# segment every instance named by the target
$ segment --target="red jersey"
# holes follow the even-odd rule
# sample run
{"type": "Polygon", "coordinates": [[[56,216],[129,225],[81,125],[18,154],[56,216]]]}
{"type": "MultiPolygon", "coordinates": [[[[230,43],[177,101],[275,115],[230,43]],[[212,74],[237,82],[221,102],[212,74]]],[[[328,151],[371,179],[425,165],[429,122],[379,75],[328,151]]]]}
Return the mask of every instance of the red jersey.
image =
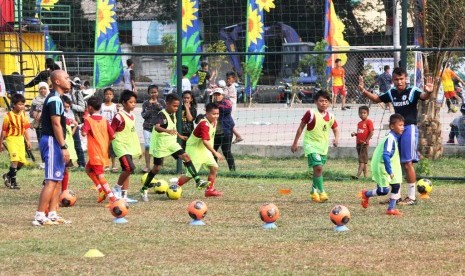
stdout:
{"type": "Polygon", "coordinates": [[[356,142],[357,144],[361,144],[364,142],[367,144],[369,144],[369,140],[368,142],[367,139],[370,133],[374,131],[373,123],[370,119],[366,119],[361,121],[357,124],[357,129],[356,142]]]}
{"type": "MultiPolygon", "coordinates": [[[[308,110],[304,115],[301,120],[303,122],[307,124],[307,130],[310,131],[315,127],[316,118],[312,111],[311,110],[308,110]]],[[[331,116],[329,112],[325,112],[327,113],[323,116],[323,118],[325,121],[329,121],[331,118],[331,116]]],[[[337,121],[335,119],[334,122],[331,128],[334,129],[338,127],[337,121]]]]}
{"type": "Polygon", "coordinates": [[[211,139],[209,132],[209,126],[208,126],[206,121],[201,121],[194,130],[193,133],[194,136],[203,140],[208,141],[211,139]]]}

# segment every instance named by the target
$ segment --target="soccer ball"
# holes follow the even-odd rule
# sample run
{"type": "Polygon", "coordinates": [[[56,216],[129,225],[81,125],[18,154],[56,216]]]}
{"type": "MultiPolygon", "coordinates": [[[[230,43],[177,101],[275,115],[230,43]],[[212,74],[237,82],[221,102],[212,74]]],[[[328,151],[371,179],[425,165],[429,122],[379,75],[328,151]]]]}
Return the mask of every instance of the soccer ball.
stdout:
{"type": "Polygon", "coordinates": [[[279,210],[276,205],[275,205],[271,203],[267,203],[263,205],[262,205],[259,210],[259,214],[262,221],[266,223],[274,223],[280,216],[279,210]]]}
{"type": "Polygon", "coordinates": [[[432,189],[432,182],[428,179],[421,179],[417,181],[417,191],[421,194],[427,194],[431,193],[432,189]]]}
{"type": "Polygon", "coordinates": [[[454,105],[452,105],[450,109],[453,113],[456,113],[458,111],[458,107],[454,105]]]}
{"type": "Polygon", "coordinates": [[[59,201],[60,206],[65,207],[71,207],[75,205],[77,199],[76,195],[73,191],[69,190],[65,190],[60,194],[59,201]]]}
{"type": "Polygon", "coordinates": [[[206,216],[208,209],[207,205],[203,202],[199,200],[194,200],[196,201],[193,201],[188,205],[187,210],[190,217],[195,220],[200,220],[204,218],[206,216]]]}
{"type": "Polygon", "coordinates": [[[154,192],[157,194],[165,194],[169,187],[168,183],[164,180],[157,180],[154,184],[154,192]]]}
{"type": "Polygon", "coordinates": [[[126,216],[128,212],[129,206],[125,199],[120,198],[122,199],[118,199],[112,203],[111,203],[110,207],[110,211],[113,216],[117,218],[122,218],[126,216]]]}
{"type": "Polygon", "coordinates": [[[182,188],[180,186],[176,185],[173,185],[169,186],[166,192],[168,198],[172,200],[178,200],[182,195],[182,188]]]}
{"type": "Polygon", "coordinates": [[[342,205],[335,205],[330,212],[330,218],[333,223],[338,226],[342,226],[348,223],[349,222],[351,217],[350,212],[347,207],[346,207],[342,205]]]}

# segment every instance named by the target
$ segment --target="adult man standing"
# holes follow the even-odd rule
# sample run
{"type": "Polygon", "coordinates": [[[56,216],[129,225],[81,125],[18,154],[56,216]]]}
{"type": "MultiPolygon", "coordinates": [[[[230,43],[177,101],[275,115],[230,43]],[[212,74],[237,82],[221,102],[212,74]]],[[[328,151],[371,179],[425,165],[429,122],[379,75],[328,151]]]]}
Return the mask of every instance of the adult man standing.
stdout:
{"type": "MultiPolygon", "coordinates": [[[[384,68],[384,72],[377,77],[375,84],[379,84],[379,89],[380,93],[384,93],[391,89],[392,85],[392,76],[390,72],[390,67],[389,65],[385,65],[384,68]]],[[[389,103],[387,103],[387,107],[389,108],[389,111],[391,111],[391,104],[389,103]]],[[[385,108],[384,104],[385,103],[380,103],[381,107],[385,108]]]]}
{"type": "Polygon", "coordinates": [[[131,58],[126,61],[127,67],[123,72],[124,90],[129,90],[134,92],[137,93],[137,89],[135,83],[135,73],[133,69],[134,69],[134,63],[131,58]]]}
{"type": "Polygon", "coordinates": [[[342,68],[341,58],[340,60],[339,58],[335,60],[335,66],[331,71],[329,78],[327,80],[328,85],[332,77],[332,91],[333,95],[332,102],[333,110],[334,108],[336,103],[338,94],[342,95],[341,96],[341,110],[346,110],[346,107],[345,107],[347,92],[345,84],[345,71],[343,67],[342,68]]]}
{"type": "Polygon", "coordinates": [[[64,115],[64,105],[61,98],[65,92],[71,90],[71,85],[69,77],[65,71],[59,70],[54,70],[50,76],[53,88],[45,100],[42,112],[42,136],[39,143],[42,158],[45,163],[45,178],[44,185],[40,194],[39,205],[32,223],[35,226],[50,225],[62,223],[71,223],[58,216],[57,211],[61,186],[59,184],[63,179],[65,168],[65,164],[69,162],[70,156],[65,142],[66,126],[66,118],[64,115]],[[44,214],[48,208],[48,217],[44,214]]]}

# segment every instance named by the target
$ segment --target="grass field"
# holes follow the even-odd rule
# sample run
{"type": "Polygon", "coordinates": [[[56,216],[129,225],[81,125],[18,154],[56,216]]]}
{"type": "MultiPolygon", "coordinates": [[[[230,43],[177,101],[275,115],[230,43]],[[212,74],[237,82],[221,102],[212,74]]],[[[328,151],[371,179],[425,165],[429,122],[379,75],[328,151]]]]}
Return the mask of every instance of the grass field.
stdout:
{"type": "MultiPolygon", "coordinates": [[[[84,172],[72,172],[70,186],[77,192],[78,200],[74,208],[60,208],[61,215],[74,222],[70,225],[63,225],[48,227],[32,227],[31,223],[38,201],[38,195],[41,188],[42,170],[30,168],[20,171],[18,177],[22,189],[14,191],[0,187],[0,229],[3,233],[0,239],[0,275],[58,274],[71,275],[81,274],[104,275],[232,275],[380,275],[465,275],[464,211],[465,207],[461,183],[435,181],[431,200],[422,201],[416,206],[400,207],[403,217],[389,217],[384,214],[386,206],[377,204],[381,199],[372,199],[369,209],[362,208],[356,195],[363,188],[373,188],[375,184],[368,180],[350,181],[349,176],[355,172],[356,160],[330,160],[325,168],[326,185],[330,198],[329,203],[315,204],[308,199],[310,188],[309,180],[304,179],[306,167],[304,159],[277,160],[242,157],[237,160],[239,171],[249,178],[230,178],[224,170],[217,182],[217,188],[225,193],[222,198],[207,198],[190,183],[185,186],[181,200],[172,201],[163,196],[150,194],[150,202],[131,205],[127,225],[114,224],[108,210],[96,203],[96,194],[84,172]],[[258,214],[259,205],[271,201],[279,207],[281,215],[277,230],[263,230],[258,214]],[[335,233],[328,212],[336,204],[343,204],[350,209],[353,218],[348,225],[350,232],[335,233]],[[187,204],[196,199],[204,200],[210,208],[203,227],[189,226],[190,219],[186,211],[187,204]],[[84,258],[84,254],[93,247],[106,255],[102,258],[84,258]],[[279,188],[292,188],[290,195],[279,195],[279,188]]],[[[463,175],[463,159],[444,159],[431,164],[433,174],[455,175],[458,169],[463,175]]],[[[140,186],[140,173],[132,177],[130,192],[134,197],[140,186]]],[[[115,183],[118,174],[107,174],[110,184],[115,183]]],[[[0,165],[6,170],[5,154],[1,154],[0,165]]],[[[167,170],[174,170],[174,162],[170,160],[167,164],[167,170]]],[[[162,175],[163,179],[167,180],[174,175],[162,175]]]]}

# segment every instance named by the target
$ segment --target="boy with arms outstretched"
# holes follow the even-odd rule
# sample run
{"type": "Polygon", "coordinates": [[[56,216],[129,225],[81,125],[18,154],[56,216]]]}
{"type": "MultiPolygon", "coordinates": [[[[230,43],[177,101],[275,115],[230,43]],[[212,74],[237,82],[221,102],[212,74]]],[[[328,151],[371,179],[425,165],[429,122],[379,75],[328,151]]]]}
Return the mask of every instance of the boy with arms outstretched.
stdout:
{"type": "Polygon", "coordinates": [[[404,129],[404,118],[399,114],[390,115],[389,126],[391,130],[386,137],[382,139],[374,151],[371,163],[372,178],[377,184],[377,188],[373,190],[362,190],[360,193],[362,207],[367,208],[369,204],[369,197],[387,195],[390,191],[389,204],[386,214],[391,215],[402,215],[402,213],[395,208],[397,201],[400,197],[400,188],[402,180],[402,170],[400,161],[398,141],[404,129]]]}
{"type": "Polygon", "coordinates": [[[200,180],[196,170],[189,156],[182,148],[177,141],[177,136],[178,138],[185,140],[188,138],[179,134],[176,129],[176,113],[180,104],[180,99],[178,95],[174,94],[169,94],[166,98],[166,107],[160,112],[156,119],[154,130],[152,133],[149,152],[154,158],[154,164],[152,168],[149,172],[141,190],[141,197],[144,202],[148,202],[148,189],[154,186],[151,182],[157,173],[158,174],[163,164],[163,158],[171,155],[176,159],[181,158],[183,161],[189,174],[195,179],[196,185],[199,189],[207,186],[208,182],[200,180]]]}
{"type": "MultiPolygon", "coordinates": [[[[186,145],[186,153],[191,157],[194,167],[200,169],[204,166],[209,169],[209,174],[208,179],[209,185],[205,192],[205,197],[220,196],[223,194],[216,190],[214,186],[218,169],[218,165],[214,158],[220,161],[224,159],[221,154],[214,150],[213,146],[217,123],[219,115],[219,109],[217,105],[213,103],[206,104],[206,112],[205,117],[201,119],[191,135],[188,139],[186,145]]],[[[187,175],[181,176],[178,181],[178,185],[181,186],[189,181],[193,177],[188,170],[187,175]]]]}
{"type": "Polygon", "coordinates": [[[309,168],[313,168],[313,182],[311,194],[313,202],[324,202],[328,200],[328,196],[324,189],[322,171],[327,159],[327,154],[329,146],[329,131],[332,129],[334,136],[333,146],[337,147],[339,136],[338,125],[333,115],[327,111],[328,108],[331,101],[331,95],[325,91],[321,90],[314,95],[314,99],[317,108],[309,110],[305,113],[297,130],[294,141],[291,147],[292,152],[297,152],[297,145],[302,132],[304,132],[303,148],[308,161],[309,168]]]}
{"type": "Polygon", "coordinates": [[[140,156],[141,154],[141,149],[138,136],[136,130],[135,114],[133,113],[136,103],[137,95],[132,91],[128,90],[124,90],[120,97],[120,101],[123,107],[121,111],[116,114],[112,121],[111,126],[115,134],[115,138],[112,142],[114,152],[120,163],[122,170],[117,183],[114,187],[113,192],[116,196],[124,199],[129,203],[136,203],[137,200],[129,198],[128,195],[129,179],[131,174],[134,173],[135,167],[133,161],[133,157],[140,156]]]}
{"type": "Polygon", "coordinates": [[[99,192],[97,202],[102,203],[108,195],[110,203],[116,201],[116,197],[112,192],[109,185],[104,176],[104,167],[109,165],[108,153],[110,141],[114,139],[114,132],[109,123],[100,113],[102,103],[100,99],[92,95],[87,102],[87,111],[89,115],[84,119],[84,123],[81,132],[83,136],[87,136],[88,158],[88,162],[86,166],[86,172],[93,182],[99,192]]]}
{"type": "Polygon", "coordinates": [[[21,169],[26,162],[26,153],[24,144],[24,140],[26,140],[27,149],[31,150],[31,143],[28,131],[30,127],[29,121],[24,112],[25,97],[20,94],[14,94],[11,99],[12,110],[6,113],[3,121],[1,137],[0,138],[0,151],[4,150],[3,142],[5,141],[7,149],[9,153],[10,161],[10,167],[8,173],[3,174],[3,178],[5,186],[14,189],[20,189],[16,181],[16,177],[17,171],[21,169]]]}

